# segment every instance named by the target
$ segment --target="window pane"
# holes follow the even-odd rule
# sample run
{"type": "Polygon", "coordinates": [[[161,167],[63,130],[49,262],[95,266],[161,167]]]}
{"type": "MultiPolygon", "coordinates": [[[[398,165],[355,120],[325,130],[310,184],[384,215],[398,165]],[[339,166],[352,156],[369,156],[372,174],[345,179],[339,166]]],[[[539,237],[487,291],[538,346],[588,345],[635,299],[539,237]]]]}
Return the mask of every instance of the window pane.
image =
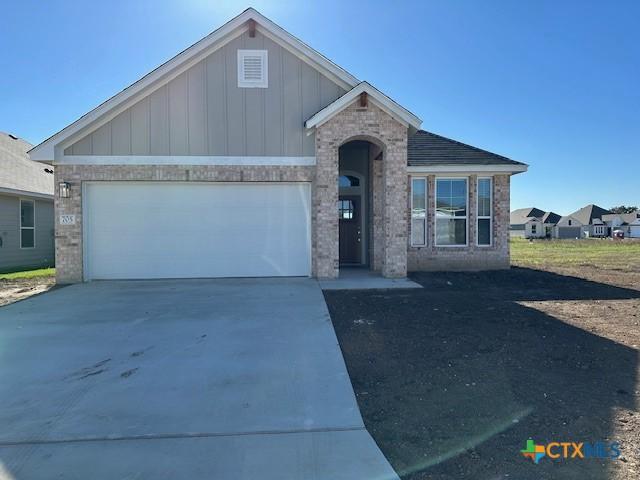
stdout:
{"type": "Polygon", "coordinates": [[[478,219],[478,245],[491,245],[491,235],[490,228],[491,224],[490,219],[478,219]]]}
{"type": "Polygon", "coordinates": [[[339,219],[353,219],[353,205],[352,201],[348,200],[339,200],[338,203],[339,219]]]}
{"type": "Polygon", "coordinates": [[[412,179],[412,216],[417,217],[425,217],[426,197],[426,183],[424,179],[412,179]]]}
{"type": "Polygon", "coordinates": [[[460,197],[458,196],[466,197],[467,193],[466,192],[466,180],[464,179],[457,179],[455,180],[451,180],[452,185],[451,188],[451,195],[455,197],[460,197]]]}
{"type": "Polygon", "coordinates": [[[466,179],[457,179],[451,180],[441,179],[437,179],[436,214],[441,217],[449,216],[454,217],[463,217],[467,215],[466,205],[467,201],[467,192],[466,179]]]}
{"type": "Polygon", "coordinates": [[[411,238],[412,245],[425,245],[425,220],[422,218],[413,218],[412,221],[412,227],[411,231],[412,239],[411,238]]]}
{"type": "Polygon", "coordinates": [[[478,216],[491,216],[491,179],[487,178],[478,180],[478,216]]]}
{"type": "Polygon", "coordinates": [[[354,187],[359,186],[359,180],[357,177],[348,175],[343,175],[339,177],[339,187],[354,187]]]}
{"type": "Polygon", "coordinates": [[[25,228],[26,229],[21,229],[21,247],[24,248],[33,248],[34,246],[34,229],[28,228],[29,229],[25,228]]]}
{"type": "Polygon", "coordinates": [[[21,201],[21,227],[34,227],[34,206],[33,202],[27,201],[21,201]]]}
{"type": "Polygon", "coordinates": [[[466,245],[466,219],[440,218],[436,218],[436,241],[437,245],[466,245]]]}

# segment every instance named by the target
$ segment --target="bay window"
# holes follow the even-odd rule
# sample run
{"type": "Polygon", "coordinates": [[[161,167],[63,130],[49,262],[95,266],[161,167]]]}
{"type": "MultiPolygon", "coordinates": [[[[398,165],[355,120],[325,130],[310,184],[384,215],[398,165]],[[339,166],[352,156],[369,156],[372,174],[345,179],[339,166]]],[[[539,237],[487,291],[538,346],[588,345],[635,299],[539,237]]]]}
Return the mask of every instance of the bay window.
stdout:
{"type": "Polygon", "coordinates": [[[436,178],[436,246],[463,246],[467,245],[467,221],[468,199],[468,187],[466,178],[436,178]]]}
{"type": "Polygon", "coordinates": [[[492,178],[478,178],[477,185],[477,244],[480,246],[490,246],[492,243],[492,178]]]}
{"type": "Polygon", "coordinates": [[[426,222],[426,207],[427,203],[426,188],[426,178],[412,178],[411,189],[411,246],[426,246],[427,227],[426,222]]]}

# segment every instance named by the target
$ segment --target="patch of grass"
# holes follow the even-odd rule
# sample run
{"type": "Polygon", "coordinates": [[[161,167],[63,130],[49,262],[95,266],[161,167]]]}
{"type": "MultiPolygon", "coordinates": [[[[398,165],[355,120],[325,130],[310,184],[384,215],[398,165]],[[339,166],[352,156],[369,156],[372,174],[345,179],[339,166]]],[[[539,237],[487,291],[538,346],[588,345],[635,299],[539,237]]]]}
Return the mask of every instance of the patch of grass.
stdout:
{"type": "Polygon", "coordinates": [[[43,268],[41,269],[30,270],[8,273],[0,273],[0,279],[6,279],[10,280],[17,279],[25,279],[43,277],[53,277],[55,274],[55,268],[43,268]]]}
{"type": "Polygon", "coordinates": [[[537,240],[531,241],[520,238],[512,238],[510,241],[512,265],[537,268],[544,267],[567,267],[590,266],[606,269],[634,271],[640,271],[640,241],[629,240],[615,241],[608,239],[556,240],[537,240]]]}

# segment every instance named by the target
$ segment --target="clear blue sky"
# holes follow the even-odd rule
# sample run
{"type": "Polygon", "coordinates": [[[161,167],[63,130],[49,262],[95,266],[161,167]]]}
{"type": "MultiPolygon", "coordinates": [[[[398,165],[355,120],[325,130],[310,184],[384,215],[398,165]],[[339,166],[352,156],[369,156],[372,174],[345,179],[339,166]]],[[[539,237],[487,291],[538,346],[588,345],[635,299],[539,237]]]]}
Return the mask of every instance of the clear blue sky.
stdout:
{"type": "Polygon", "coordinates": [[[512,208],[535,206],[565,214],[591,202],[605,207],[640,203],[640,1],[491,0],[385,1],[323,1],[253,2],[202,0],[113,0],[97,2],[23,0],[4,4],[0,33],[0,130],[14,133],[37,144],[251,5],[361,79],[367,80],[424,119],[423,128],[530,164],[530,171],[512,178],[512,208]]]}

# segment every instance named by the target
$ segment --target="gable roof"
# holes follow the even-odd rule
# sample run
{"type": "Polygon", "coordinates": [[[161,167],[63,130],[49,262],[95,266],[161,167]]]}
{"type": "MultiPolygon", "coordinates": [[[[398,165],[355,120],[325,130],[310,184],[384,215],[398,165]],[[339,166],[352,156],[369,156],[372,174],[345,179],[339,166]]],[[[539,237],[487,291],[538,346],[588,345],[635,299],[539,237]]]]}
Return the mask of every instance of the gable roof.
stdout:
{"type": "Polygon", "coordinates": [[[568,216],[562,216],[557,225],[560,226],[569,226],[574,227],[583,226],[584,224],[583,222],[571,215],[566,215],[568,216]],[[568,224],[569,221],[573,221],[571,225],[568,224]]]}
{"type": "Polygon", "coordinates": [[[30,159],[27,152],[32,146],[29,142],[4,132],[0,132],[0,193],[27,194],[35,194],[39,196],[52,197],[54,192],[54,178],[52,174],[45,171],[45,166],[30,159]]]}
{"type": "Polygon", "coordinates": [[[612,213],[610,211],[596,205],[590,204],[576,211],[569,215],[571,217],[579,221],[584,225],[588,225],[593,224],[594,219],[601,219],[602,215],[608,214],[612,213]]]}
{"type": "Polygon", "coordinates": [[[423,121],[393,100],[365,81],[363,81],[330,104],[325,107],[310,117],[305,123],[305,128],[314,128],[321,125],[327,121],[354,102],[361,94],[366,93],[372,102],[391,116],[402,123],[417,130],[423,121]]]}
{"type": "MultiPolygon", "coordinates": [[[[408,165],[416,167],[438,166],[442,165],[459,166],[479,165],[490,166],[503,166],[513,171],[526,171],[527,165],[500,155],[448,138],[424,130],[420,130],[408,138],[408,165]]],[[[540,216],[545,212],[540,211],[540,216]]]]}
{"type": "Polygon", "coordinates": [[[515,210],[510,213],[510,224],[515,225],[527,223],[531,218],[536,218],[541,220],[545,214],[545,212],[537,208],[533,207],[524,208],[515,210]]]}
{"type": "Polygon", "coordinates": [[[250,28],[250,24],[254,21],[256,30],[270,38],[321,72],[347,90],[359,85],[358,79],[297,38],[290,34],[254,9],[249,7],[239,15],[140,79],[87,113],[71,124],[33,148],[29,152],[33,160],[48,162],[54,159],[55,147],[60,144],[67,146],[82,135],[86,135],[111,119],[141,98],[150,94],[210,54],[250,28]]]}
{"type": "Polygon", "coordinates": [[[562,217],[560,215],[553,212],[547,212],[542,216],[543,223],[548,223],[555,224],[559,222],[562,217]]]}

